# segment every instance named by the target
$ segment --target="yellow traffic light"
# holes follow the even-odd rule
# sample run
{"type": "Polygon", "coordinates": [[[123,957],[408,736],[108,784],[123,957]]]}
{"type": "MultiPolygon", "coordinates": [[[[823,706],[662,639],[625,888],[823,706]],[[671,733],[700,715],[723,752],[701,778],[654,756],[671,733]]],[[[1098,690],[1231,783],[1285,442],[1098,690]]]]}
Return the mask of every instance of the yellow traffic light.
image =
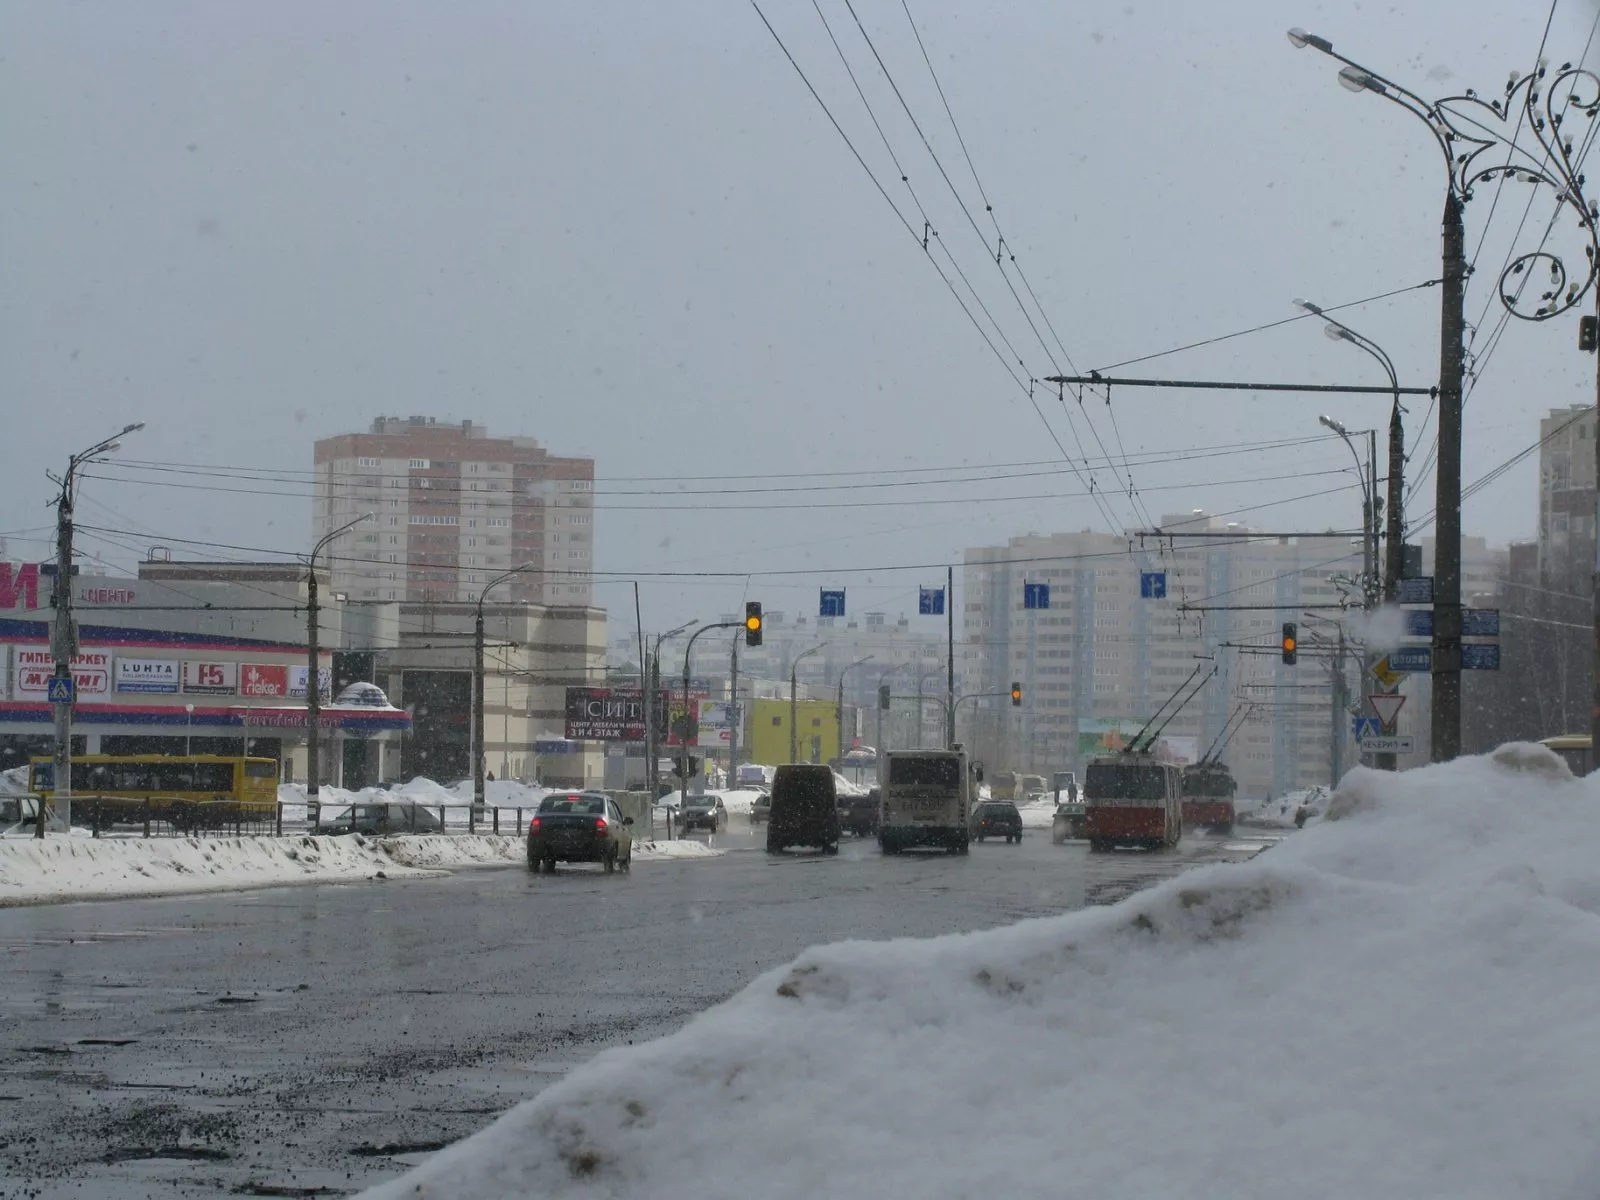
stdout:
{"type": "Polygon", "coordinates": [[[763,621],[762,606],[760,602],[747,602],[744,623],[746,646],[762,646],[763,636],[763,621]]]}
{"type": "Polygon", "coordinates": [[[1018,682],[1013,682],[1011,686],[1010,693],[1011,702],[1014,707],[1020,707],[1022,703],[1023,691],[1021,684],[1018,682]]]}
{"type": "Polygon", "coordinates": [[[1297,661],[1297,624],[1290,622],[1285,622],[1282,626],[1281,651],[1282,662],[1286,665],[1295,665],[1297,661]]]}

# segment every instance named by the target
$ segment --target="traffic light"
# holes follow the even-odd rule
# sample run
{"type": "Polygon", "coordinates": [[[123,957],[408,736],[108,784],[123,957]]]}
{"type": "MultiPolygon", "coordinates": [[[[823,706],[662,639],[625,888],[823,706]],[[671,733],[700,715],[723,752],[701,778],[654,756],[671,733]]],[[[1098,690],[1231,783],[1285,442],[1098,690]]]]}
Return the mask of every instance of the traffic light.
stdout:
{"type": "Polygon", "coordinates": [[[885,684],[881,684],[878,689],[878,706],[880,710],[888,710],[891,706],[891,690],[889,685],[885,684]]]}
{"type": "Polygon", "coordinates": [[[1600,341],[1600,323],[1594,315],[1580,317],[1578,347],[1581,352],[1595,352],[1600,341]]]}
{"type": "Polygon", "coordinates": [[[762,646],[764,623],[761,602],[747,602],[744,623],[746,645],[750,647],[762,646]]]}
{"type": "Polygon", "coordinates": [[[1297,625],[1292,622],[1285,622],[1282,626],[1282,662],[1287,665],[1295,665],[1297,661],[1297,625]]]}
{"type": "Polygon", "coordinates": [[[699,773],[700,759],[694,756],[684,755],[675,757],[673,761],[673,774],[681,778],[687,779],[695,776],[699,773]]]}
{"type": "Polygon", "coordinates": [[[1023,691],[1021,683],[1015,681],[1011,683],[1010,692],[1011,703],[1013,707],[1018,707],[1022,706],[1023,691]]]}

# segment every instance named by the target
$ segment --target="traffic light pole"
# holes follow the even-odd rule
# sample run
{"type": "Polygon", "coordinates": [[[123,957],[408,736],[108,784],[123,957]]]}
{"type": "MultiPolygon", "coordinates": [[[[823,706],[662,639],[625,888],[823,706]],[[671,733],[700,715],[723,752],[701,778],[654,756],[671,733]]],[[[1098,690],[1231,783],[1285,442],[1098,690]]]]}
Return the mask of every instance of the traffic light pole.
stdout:
{"type": "Polygon", "coordinates": [[[729,745],[727,786],[730,790],[735,786],[742,712],[738,699],[738,675],[740,635],[736,633],[732,641],[730,668],[729,701],[730,734],[729,745]]]}
{"type": "Polygon", "coordinates": [[[714,623],[701,626],[690,636],[684,655],[683,680],[683,714],[679,728],[681,755],[674,755],[675,762],[680,762],[681,791],[684,796],[688,795],[690,750],[697,739],[697,723],[692,712],[690,700],[692,650],[695,642],[701,634],[720,629],[744,629],[744,621],[714,623]]]}

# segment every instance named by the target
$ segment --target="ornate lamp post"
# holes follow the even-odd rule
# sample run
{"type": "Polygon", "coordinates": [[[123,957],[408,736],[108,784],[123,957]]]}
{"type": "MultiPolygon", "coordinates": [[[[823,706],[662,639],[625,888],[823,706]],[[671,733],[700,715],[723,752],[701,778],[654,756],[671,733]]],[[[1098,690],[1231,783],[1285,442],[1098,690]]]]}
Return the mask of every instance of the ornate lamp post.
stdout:
{"type": "MultiPolygon", "coordinates": [[[[1583,196],[1579,141],[1563,124],[1575,116],[1591,122],[1600,110],[1600,77],[1567,63],[1551,77],[1543,60],[1529,76],[1510,75],[1502,99],[1485,100],[1472,90],[1432,102],[1335,51],[1329,40],[1296,28],[1287,33],[1295,48],[1311,47],[1342,63],[1338,81],[1351,92],[1375,92],[1425,123],[1445,164],[1447,188],[1444,208],[1436,523],[1437,527],[1432,656],[1432,759],[1441,762],[1459,754],[1461,715],[1461,628],[1460,519],[1466,263],[1462,210],[1477,183],[1512,180],[1551,187],[1558,207],[1575,216],[1585,242],[1583,270],[1570,275],[1565,261],[1541,240],[1536,249],[1512,257],[1498,281],[1500,299],[1510,314],[1529,321],[1545,321],[1575,308],[1593,288],[1600,262],[1596,223],[1600,208],[1583,196]],[[1492,147],[1506,150],[1504,162],[1483,163],[1479,157],[1492,147]],[[1530,148],[1514,140],[1524,123],[1536,144],[1530,148]],[[1525,296],[1536,276],[1535,297],[1525,296]],[[1514,119],[1513,133],[1500,132],[1514,119]]],[[[1600,590],[1597,586],[1595,614],[1597,672],[1594,732],[1600,737],[1600,590]]]]}

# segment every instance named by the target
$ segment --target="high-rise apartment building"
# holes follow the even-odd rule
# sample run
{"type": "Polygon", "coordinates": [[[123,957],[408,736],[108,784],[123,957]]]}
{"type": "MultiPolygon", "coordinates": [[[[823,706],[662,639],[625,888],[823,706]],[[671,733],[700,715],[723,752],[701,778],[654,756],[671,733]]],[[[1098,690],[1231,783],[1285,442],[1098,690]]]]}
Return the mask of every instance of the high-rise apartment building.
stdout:
{"type": "Polygon", "coordinates": [[[318,538],[369,511],[375,516],[340,538],[330,555],[332,587],[355,601],[473,602],[496,574],[528,565],[493,594],[497,600],[558,606],[588,606],[592,600],[594,460],[552,455],[530,437],[495,438],[469,420],[449,425],[428,417],[379,418],[368,431],[320,439],[315,445],[315,524],[318,538]]]}
{"type": "Polygon", "coordinates": [[[1357,656],[1333,623],[1359,605],[1360,548],[1343,539],[1253,537],[1247,528],[1196,513],[1162,517],[1162,528],[1182,528],[1192,535],[1146,541],[1089,532],[1011,538],[1006,545],[968,549],[964,568],[962,693],[993,696],[1021,682],[1025,700],[1017,709],[1001,698],[963,712],[959,735],[989,764],[1047,775],[1056,769],[1079,769],[1097,747],[1129,736],[1190,678],[1218,673],[1167,725],[1165,734],[1202,755],[1240,705],[1250,714],[1224,753],[1244,796],[1261,797],[1328,781],[1336,745],[1344,768],[1356,763],[1348,711],[1335,711],[1332,686],[1334,663],[1341,662],[1352,700],[1359,685],[1357,656]],[[1284,620],[1299,625],[1301,653],[1297,666],[1282,664],[1279,641],[1284,620]],[[1166,598],[1141,597],[1141,572],[1165,572],[1166,598]],[[1024,584],[1048,584],[1048,608],[1025,607],[1024,584]]]}
{"type": "Polygon", "coordinates": [[[1594,405],[1554,409],[1540,422],[1539,565],[1544,585],[1560,591],[1589,592],[1595,559],[1596,467],[1595,447],[1596,425],[1594,405]]]}

